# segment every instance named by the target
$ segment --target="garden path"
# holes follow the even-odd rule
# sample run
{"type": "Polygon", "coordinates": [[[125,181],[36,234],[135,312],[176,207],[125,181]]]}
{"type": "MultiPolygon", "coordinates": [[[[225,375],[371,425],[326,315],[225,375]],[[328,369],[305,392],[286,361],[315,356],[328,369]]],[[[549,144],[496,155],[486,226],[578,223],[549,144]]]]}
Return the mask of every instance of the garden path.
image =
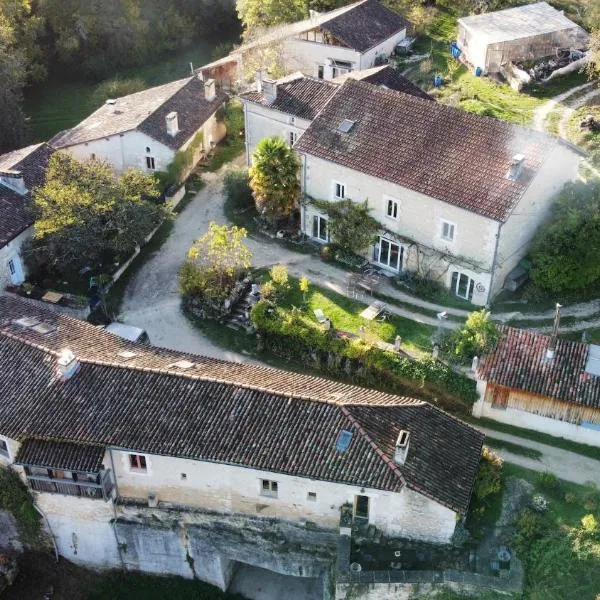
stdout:
{"type": "Polygon", "coordinates": [[[491,437],[535,449],[543,453],[540,459],[534,459],[512,453],[502,449],[494,449],[494,452],[500,455],[507,462],[540,472],[550,471],[561,479],[579,484],[584,484],[591,481],[600,488],[600,461],[572,452],[516,436],[475,425],[477,429],[491,437]]]}
{"type": "Polygon", "coordinates": [[[595,88],[586,93],[565,107],[558,125],[558,130],[559,136],[565,139],[569,138],[567,127],[569,121],[576,110],[582,107],[597,96],[600,95],[600,88],[595,88]]]}
{"type": "Polygon", "coordinates": [[[589,82],[572,88],[552,98],[535,110],[533,121],[533,128],[539,131],[546,131],[546,121],[551,112],[561,103],[578,92],[592,86],[596,82],[589,82]]]}

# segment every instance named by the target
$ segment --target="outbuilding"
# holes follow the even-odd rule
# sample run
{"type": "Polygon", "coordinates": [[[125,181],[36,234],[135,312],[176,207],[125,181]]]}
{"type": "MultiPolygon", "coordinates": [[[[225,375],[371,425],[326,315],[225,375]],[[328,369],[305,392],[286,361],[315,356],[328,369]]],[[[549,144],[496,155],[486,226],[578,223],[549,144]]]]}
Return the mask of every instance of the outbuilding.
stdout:
{"type": "Polygon", "coordinates": [[[458,46],[462,52],[462,57],[475,68],[480,67],[484,73],[498,73],[502,66],[510,62],[532,60],[552,55],[560,48],[582,48],[587,45],[589,36],[586,31],[565,16],[562,11],[557,10],[544,1],[499,11],[465,17],[458,20],[458,46]]]}

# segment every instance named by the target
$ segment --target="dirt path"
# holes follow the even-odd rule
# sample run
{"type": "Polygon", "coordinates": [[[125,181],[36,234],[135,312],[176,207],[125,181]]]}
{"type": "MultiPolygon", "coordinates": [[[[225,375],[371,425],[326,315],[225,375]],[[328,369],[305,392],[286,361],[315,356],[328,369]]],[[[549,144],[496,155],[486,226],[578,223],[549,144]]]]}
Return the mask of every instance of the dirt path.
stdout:
{"type": "Polygon", "coordinates": [[[540,131],[545,131],[545,121],[553,110],[561,103],[572,95],[593,85],[596,82],[589,82],[570,89],[552,98],[535,110],[533,120],[533,129],[540,131]]]}
{"type": "Polygon", "coordinates": [[[560,137],[568,140],[568,133],[567,126],[570,119],[576,110],[582,107],[597,96],[600,95],[600,88],[596,88],[588,92],[571,103],[566,107],[559,122],[558,127],[560,137]]]}
{"type": "Polygon", "coordinates": [[[491,437],[535,449],[543,453],[539,460],[529,458],[503,450],[494,450],[508,462],[533,470],[540,472],[550,471],[561,479],[579,484],[591,482],[600,487],[600,462],[582,455],[520,437],[477,426],[480,431],[491,437]]]}

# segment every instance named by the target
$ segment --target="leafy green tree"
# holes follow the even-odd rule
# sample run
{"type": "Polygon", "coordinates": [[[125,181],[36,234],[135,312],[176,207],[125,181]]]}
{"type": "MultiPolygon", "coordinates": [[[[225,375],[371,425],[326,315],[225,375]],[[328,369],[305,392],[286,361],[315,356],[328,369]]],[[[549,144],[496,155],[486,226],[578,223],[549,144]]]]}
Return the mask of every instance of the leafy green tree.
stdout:
{"type": "Polygon", "coordinates": [[[353,253],[358,254],[367,249],[375,240],[381,225],[371,216],[367,201],[362,203],[352,201],[350,198],[336,202],[320,201],[314,202],[315,206],[326,213],[329,219],[328,227],[331,239],[342,249],[353,253]]]}
{"type": "Polygon", "coordinates": [[[225,298],[229,295],[241,273],[251,265],[252,253],[244,242],[247,236],[247,231],[243,228],[235,226],[230,227],[211,222],[206,234],[194,242],[188,253],[187,259],[180,272],[180,290],[184,297],[192,297],[215,301],[225,298]]]}
{"type": "Polygon", "coordinates": [[[37,257],[43,257],[61,272],[78,269],[87,266],[95,267],[107,257],[122,258],[132,253],[136,246],[144,243],[144,239],[166,215],[166,211],[154,202],[158,195],[155,179],[135,170],[126,171],[116,180],[109,164],[99,161],[79,162],[65,153],[57,152],[50,159],[46,175],[46,185],[34,190],[33,197],[35,216],[33,250],[37,257]]]}
{"type": "Polygon", "coordinates": [[[257,146],[252,158],[253,165],[250,170],[250,183],[258,212],[273,223],[276,219],[289,216],[297,206],[297,202],[300,191],[299,174],[300,163],[295,153],[284,140],[278,137],[272,137],[261,140],[257,146]]]}
{"type": "Polygon", "coordinates": [[[547,292],[560,293],[580,290],[600,280],[600,262],[598,256],[600,249],[600,185],[596,183],[587,184],[579,182],[566,185],[555,203],[550,220],[537,234],[530,251],[532,266],[530,276],[537,287],[547,292]]]}
{"type": "Polygon", "coordinates": [[[303,300],[306,305],[307,302],[307,297],[309,290],[310,286],[310,282],[308,278],[304,276],[302,276],[299,281],[299,288],[303,296],[303,300]]]}
{"type": "Polygon", "coordinates": [[[237,0],[236,5],[236,9],[240,20],[243,26],[245,36],[252,33],[258,28],[267,28],[300,20],[308,16],[308,10],[306,0],[237,0]]]}
{"type": "Polygon", "coordinates": [[[462,361],[467,361],[476,356],[480,356],[491,350],[495,345],[500,337],[500,333],[496,325],[490,318],[490,311],[483,309],[470,313],[463,327],[456,331],[452,336],[452,350],[455,357],[462,361]]]}

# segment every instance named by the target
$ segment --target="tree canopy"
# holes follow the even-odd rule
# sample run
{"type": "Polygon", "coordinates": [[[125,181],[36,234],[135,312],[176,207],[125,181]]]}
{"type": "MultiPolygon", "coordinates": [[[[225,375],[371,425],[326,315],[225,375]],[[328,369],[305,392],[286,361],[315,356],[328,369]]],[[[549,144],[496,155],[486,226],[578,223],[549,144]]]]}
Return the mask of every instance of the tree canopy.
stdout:
{"type": "Polygon", "coordinates": [[[46,184],[35,190],[33,196],[35,215],[33,250],[35,256],[49,262],[59,272],[77,270],[88,266],[94,269],[105,261],[126,258],[167,214],[164,209],[153,201],[159,196],[155,179],[137,170],[127,170],[116,180],[109,164],[99,161],[79,162],[65,153],[57,152],[50,159],[46,175],[46,184]]]}
{"type": "Polygon", "coordinates": [[[250,183],[258,212],[273,223],[278,218],[289,216],[296,207],[300,191],[299,174],[300,163],[296,155],[289,145],[282,139],[278,137],[263,138],[257,146],[252,158],[252,166],[249,171],[250,183]]]}
{"type": "Polygon", "coordinates": [[[490,319],[490,311],[484,309],[470,313],[463,327],[456,331],[452,336],[451,342],[453,355],[460,361],[465,362],[476,356],[480,357],[491,350],[500,338],[500,333],[494,322],[490,319]]]}

